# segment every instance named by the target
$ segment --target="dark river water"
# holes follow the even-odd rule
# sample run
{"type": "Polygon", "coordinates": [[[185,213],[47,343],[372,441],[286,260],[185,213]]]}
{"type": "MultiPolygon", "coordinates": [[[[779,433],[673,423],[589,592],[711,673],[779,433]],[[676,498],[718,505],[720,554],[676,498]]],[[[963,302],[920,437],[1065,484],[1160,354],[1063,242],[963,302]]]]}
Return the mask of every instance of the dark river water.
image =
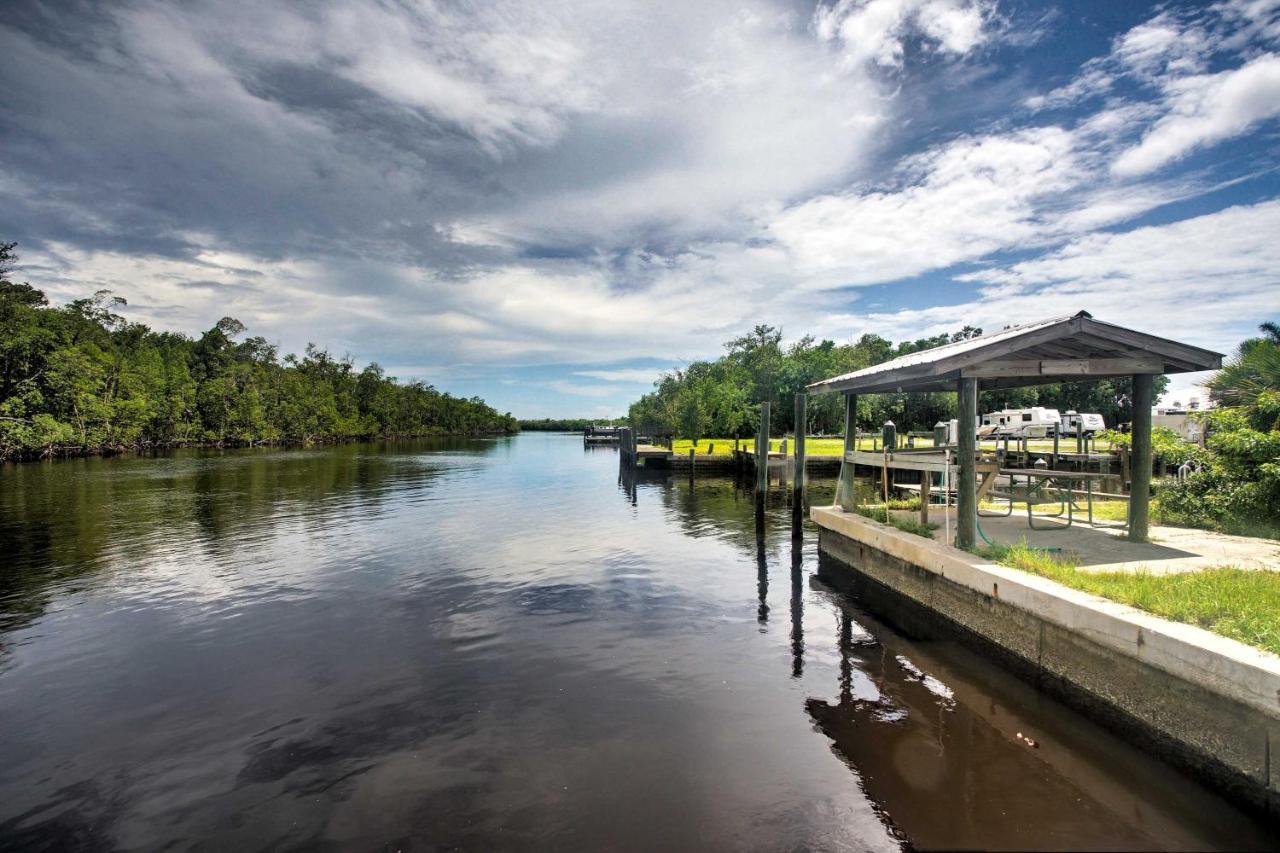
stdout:
{"type": "MultiPolygon", "coordinates": [[[[1271,845],[1268,830],[1207,791],[975,656],[948,643],[913,642],[825,583],[812,529],[795,545],[783,492],[757,527],[751,496],[728,479],[619,481],[616,451],[585,451],[578,436],[533,433],[510,439],[353,445],[315,450],[210,452],[7,466],[0,479],[0,848],[30,850],[203,848],[212,850],[305,849],[878,850],[933,848],[1238,849],[1271,845]]],[[[830,500],[830,483],[818,482],[812,500],[830,500]]]]}

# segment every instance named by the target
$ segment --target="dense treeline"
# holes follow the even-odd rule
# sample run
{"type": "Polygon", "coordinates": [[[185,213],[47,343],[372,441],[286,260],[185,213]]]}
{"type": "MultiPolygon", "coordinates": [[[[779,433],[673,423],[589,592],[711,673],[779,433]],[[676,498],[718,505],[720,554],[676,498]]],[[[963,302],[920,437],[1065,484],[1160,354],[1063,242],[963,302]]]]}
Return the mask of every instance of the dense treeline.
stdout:
{"type": "Polygon", "coordinates": [[[580,432],[589,426],[615,426],[625,424],[625,419],[619,418],[612,419],[606,418],[591,419],[587,418],[544,418],[540,419],[522,419],[518,422],[521,430],[528,431],[557,431],[580,432]]]}
{"type": "MultiPolygon", "coordinates": [[[[760,324],[748,334],[726,343],[726,354],[715,361],[699,361],[660,377],[652,391],[630,406],[629,414],[639,423],[664,425],[683,438],[749,436],[757,429],[760,402],[771,401],[771,432],[776,435],[795,430],[793,398],[808,384],[936,346],[981,335],[983,330],[967,326],[956,332],[894,344],[881,336],[868,334],[845,346],[807,336],[784,347],[780,328],[760,324]]],[[[1047,406],[1067,410],[1102,413],[1109,426],[1131,420],[1131,382],[1126,378],[982,392],[980,403],[982,412],[1009,407],[1047,406]]],[[[955,394],[914,392],[858,397],[859,428],[869,430],[892,419],[900,430],[927,431],[937,422],[954,416],[955,394]]],[[[809,399],[807,434],[836,434],[843,431],[842,396],[829,393],[809,399]]],[[[1156,381],[1157,396],[1168,386],[1163,376],[1156,381]]]]}
{"type": "Polygon", "coordinates": [[[105,292],[53,308],[38,288],[8,280],[16,260],[11,243],[0,245],[0,458],[111,452],[127,449],[198,444],[235,445],[346,440],[355,438],[511,432],[519,429],[513,416],[494,411],[479,398],[459,399],[421,382],[399,383],[375,363],[357,372],[349,358],[337,358],[310,344],[301,358],[291,354],[280,358],[276,347],[261,337],[240,338],[245,326],[225,317],[197,339],[178,333],[154,331],[115,313],[124,301],[105,292]]]}

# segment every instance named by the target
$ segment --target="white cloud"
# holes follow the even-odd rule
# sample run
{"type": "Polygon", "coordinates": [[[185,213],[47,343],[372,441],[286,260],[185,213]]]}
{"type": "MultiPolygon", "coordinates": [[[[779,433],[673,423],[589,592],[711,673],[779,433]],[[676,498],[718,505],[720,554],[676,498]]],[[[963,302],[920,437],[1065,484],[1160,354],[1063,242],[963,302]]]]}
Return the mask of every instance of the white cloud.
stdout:
{"type": "Polygon", "coordinates": [[[565,380],[553,380],[543,383],[544,386],[559,393],[577,396],[599,398],[615,396],[626,390],[616,385],[573,382],[565,380]]]}
{"type": "Polygon", "coordinates": [[[994,13],[994,4],[977,0],[838,0],[829,6],[819,5],[814,17],[814,28],[822,39],[839,44],[846,66],[858,68],[870,62],[885,67],[902,67],[906,40],[913,34],[922,36],[944,53],[965,55],[981,44],[988,36],[988,25],[994,13]]]}
{"type": "Polygon", "coordinates": [[[1032,110],[1053,109],[1070,106],[1088,98],[1106,94],[1112,87],[1115,81],[1115,76],[1100,65],[1093,65],[1088,67],[1070,82],[1045,94],[1029,97],[1023,104],[1032,110]]]}
{"type": "Polygon", "coordinates": [[[1186,77],[1168,84],[1170,113],[1159,120],[1138,145],[1124,152],[1115,162],[1113,169],[1117,175],[1128,177],[1149,173],[1204,146],[1243,134],[1260,122],[1280,115],[1280,56],[1268,54],[1259,57],[1239,68],[1214,74],[1186,77]]]}
{"type": "Polygon", "coordinates": [[[621,382],[650,385],[664,372],[664,368],[623,368],[621,369],[608,369],[576,371],[573,375],[613,382],[621,382]]]}
{"type": "Polygon", "coordinates": [[[1203,27],[1193,22],[1182,22],[1167,11],[1131,29],[1116,39],[1111,55],[1124,67],[1144,77],[1154,79],[1166,76],[1200,71],[1211,48],[1211,38],[1203,27]]]}
{"type": "Polygon", "coordinates": [[[1051,126],[1007,134],[962,139],[908,160],[905,171],[915,181],[898,190],[820,196],[783,211],[769,224],[769,233],[787,250],[800,271],[821,276],[817,283],[832,286],[892,281],[983,256],[1009,246],[1038,242],[1046,228],[1037,210],[1037,200],[1073,187],[1080,179],[1070,132],[1051,126]]]}
{"type": "Polygon", "coordinates": [[[961,308],[965,316],[990,325],[1052,316],[1084,309],[1105,320],[1160,330],[1167,336],[1226,351],[1258,322],[1280,312],[1280,242],[1273,237],[1280,232],[1280,201],[1242,206],[1165,225],[1140,228],[1121,233],[1095,233],[1075,239],[1062,248],[1037,258],[960,277],[986,286],[982,302],[961,308]]]}

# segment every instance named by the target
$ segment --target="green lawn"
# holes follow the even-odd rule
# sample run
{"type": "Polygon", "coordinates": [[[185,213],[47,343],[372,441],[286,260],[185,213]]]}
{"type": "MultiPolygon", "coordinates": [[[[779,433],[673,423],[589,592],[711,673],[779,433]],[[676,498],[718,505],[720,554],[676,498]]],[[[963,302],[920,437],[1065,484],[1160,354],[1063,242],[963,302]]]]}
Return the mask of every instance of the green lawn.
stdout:
{"type": "MultiPolygon", "coordinates": [[[[806,438],[806,454],[810,456],[841,456],[843,449],[843,438],[813,438],[806,438]]],[[[717,439],[700,439],[695,450],[697,455],[731,455],[735,444],[734,439],[717,439]]],[[[692,443],[685,439],[678,439],[673,442],[673,450],[678,455],[687,455],[692,443]]],[[[750,451],[754,450],[754,439],[738,439],[737,444],[742,449],[750,451]]],[[[770,440],[770,452],[780,452],[783,439],[776,438],[770,440]]],[[[860,443],[860,449],[872,450],[872,440],[863,439],[860,443]]],[[[787,439],[787,453],[794,456],[794,439],[787,439]]]]}
{"type": "Polygon", "coordinates": [[[1045,577],[1063,585],[1138,608],[1167,619],[1196,625],[1219,634],[1280,655],[1280,572],[1245,570],[1230,566],[1216,567],[1200,571],[1167,575],[1110,572],[1098,573],[1083,571],[1068,558],[1030,547],[1025,542],[1013,546],[999,545],[978,549],[977,553],[998,563],[1045,577]]]}
{"type": "MultiPolygon", "coordinates": [[[[841,456],[843,447],[843,438],[822,438],[808,437],[806,441],[806,453],[811,456],[841,456]]],[[[695,453],[698,455],[731,455],[735,443],[733,438],[699,439],[695,453]]],[[[685,438],[673,441],[673,451],[679,455],[687,455],[692,443],[685,438]]],[[[1052,450],[1052,441],[1037,441],[1030,442],[1031,450],[1052,450]]],[[[1075,452],[1075,439],[1063,439],[1060,444],[1060,452],[1075,452]]],[[[869,438],[859,439],[859,450],[871,450],[879,445],[869,438]]],[[[747,450],[754,449],[754,438],[738,439],[738,446],[747,450]]],[[[783,438],[772,438],[769,444],[772,452],[780,451],[783,438]]],[[[932,441],[928,438],[918,438],[915,443],[916,447],[933,447],[932,441]]],[[[794,439],[787,439],[787,453],[794,456],[794,439]]],[[[988,441],[981,444],[984,449],[992,450],[996,448],[996,443],[988,441]]],[[[1109,445],[1098,443],[1097,450],[1102,452],[1110,449],[1109,445]]],[[[1014,449],[1015,443],[1010,441],[1010,450],[1014,449]]]]}

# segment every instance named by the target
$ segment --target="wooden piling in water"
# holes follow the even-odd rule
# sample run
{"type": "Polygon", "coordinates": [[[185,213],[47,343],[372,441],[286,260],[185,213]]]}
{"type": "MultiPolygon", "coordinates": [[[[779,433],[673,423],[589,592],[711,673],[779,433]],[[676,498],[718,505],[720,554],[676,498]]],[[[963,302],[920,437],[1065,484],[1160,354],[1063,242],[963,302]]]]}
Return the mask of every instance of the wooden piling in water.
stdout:
{"type": "Polygon", "coordinates": [[[805,444],[807,428],[807,394],[800,393],[795,395],[794,403],[795,437],[795,451],[793,485],[793,504],[799,508],[803,505],[803,489],[805,474],[805,444]]]}
{"type": "MultiPolygon", "coordinates": [[[[856,504],[854,489],[854,465],[842,456],[839,480],[837,484],[836,503],[847,511],[853,510],[856,504]]],[[[857,448],[858,437],[856,416],[857,394],[845,394],[845,409],[844,452],[845,456],[857,448]]]]}
{"type": "Polygon", "coordinates": [[[758,494],[762,499],[768,487],[768,467],[770,416],[770,404],[767,400],[761,403],[761,416],[757,442],[757,484],[758,494]]]}

